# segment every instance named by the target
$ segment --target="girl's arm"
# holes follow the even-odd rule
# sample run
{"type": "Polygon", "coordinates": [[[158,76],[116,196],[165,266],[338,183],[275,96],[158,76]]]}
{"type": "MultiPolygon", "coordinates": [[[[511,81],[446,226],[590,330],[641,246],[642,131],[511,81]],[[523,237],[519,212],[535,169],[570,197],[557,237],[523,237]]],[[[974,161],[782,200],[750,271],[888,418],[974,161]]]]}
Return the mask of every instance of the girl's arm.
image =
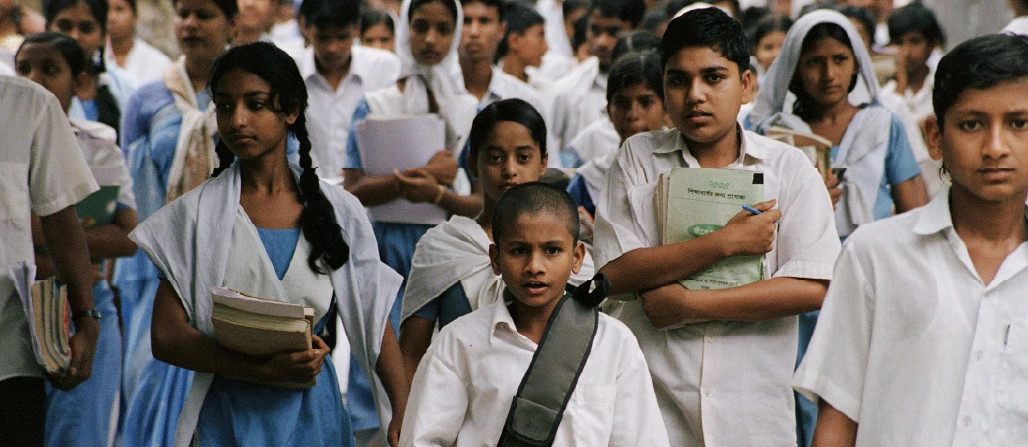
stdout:
{"type": "Polygon", "coordinates": [[[446,209],[449,213],[473,218],[481,212],[483,204],[483,200],[481,192],[481,185],[476,181],[472,186],[472,194],[466,196],[460,195],[440,184],[426,168],[418,168],[395,173],[395,177],[399,180],[399,188],[402,196],[414,203],[432,203],[446,209]]]}
{"type": "Polygon", "coordinates": [[[391,404],[393,413],[388,429],[388,439],[390,446],[398,446],[400,431],[405,411],[410,388],[406,375],[403,361],[393,327],[388,321],[383,335],[381,351],[375,366],[378,375],[382,382],[391,404]]]}
{"type": "Polygon", "coordinates": [[[176,291],[167,280],[161,280],[156,294],[153,312],[151,341],[154,358],[170,364],[198,372],[211,373],[224,376],[268,382],[287,382],[306,383],[315,378],[321,370],[324,357],[330,350],[318,336],[312,336],[312,350],[279,353],[265,360],[248,356],[225,349],[190,325],[187,314],[176,291]]]}
{"type": "Polygon", "coordinates": [[[407,375],[407,379],[409,384],[413,382],[414,375],[421,360],[431,343],[433,332],[435,328],[435,322],[413,314],[401,323],[400,338],[400,346],[407,375]]]}
{"type": "Polygon", "coordinates": [[[105,259],[127,256],[134,254],[137,249],[137,245],[129,239],[128,234],[137,226],[137,217],[135,209],[124,208],[117,211],[111,224],[95,226],[85,229],[85,234],[91,260],[95,262],[105,259]]]}
{"type": "Polygon", "coordinates": [[[918,175],[908,180],[892,186],[891,190],[895,206],[896,213],[900,214],[910,210],[927,204],[929,200],[925,183],[921,175],[918,175]]]}

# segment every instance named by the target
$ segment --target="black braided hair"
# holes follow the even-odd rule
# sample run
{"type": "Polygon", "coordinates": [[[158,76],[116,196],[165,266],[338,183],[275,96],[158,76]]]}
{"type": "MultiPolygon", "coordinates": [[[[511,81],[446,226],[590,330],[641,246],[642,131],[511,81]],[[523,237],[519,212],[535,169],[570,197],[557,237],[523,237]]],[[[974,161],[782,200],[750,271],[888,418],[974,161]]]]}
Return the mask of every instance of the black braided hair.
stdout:
{"type": "MultiPolygon", "coordinates": [[[[220,79],[232,70],[237,69],[259,76],[271,86],[272,103],[278,113],[297,113],[297,119],[287,127],[299,141],[300,164],[302,171],[299,182],[300,199],[303,204],[301,227],[304,235],[313,247],[307,261],[310,268],[317,273],[326,274],[341,267],[349,259],[349,248],[341,233],[341,228],[336,220],[333,206],[323,193],[310,156],[311,144],[306,126],[307,91],[304,81],[293,59],[274,45],[266,42],[255,42],[230,49],[217,59],[211,71],[208,85],[212,92],[212,97],[216,97],[220,79]]],[[[227,166],[235,158],[222,141],[218,141],[216,149],[221,167],[227,166]]]]}

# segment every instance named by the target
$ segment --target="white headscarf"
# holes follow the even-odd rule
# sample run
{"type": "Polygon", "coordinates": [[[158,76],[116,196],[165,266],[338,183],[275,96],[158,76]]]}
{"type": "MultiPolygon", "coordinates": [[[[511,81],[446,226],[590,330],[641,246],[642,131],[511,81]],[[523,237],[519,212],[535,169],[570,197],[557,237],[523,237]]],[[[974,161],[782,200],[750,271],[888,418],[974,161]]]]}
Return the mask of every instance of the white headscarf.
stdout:
{"type": "Polygon", "coordinates": [[[751,117],[751,122],[758,125],[759,130],[762,126],[763,122],[776,113],[784,112],[783,107],[801,55],[803,42],[809,32],[817,25],[824,23],[833,23],[842,27],[847,34],[859,69],[857,82],[863,82],[872,103],[877,103],[879,87],[874,72],[873,62],[865,47],[861,43],[862,39],[848,18],[838,12],[831,10],[817,10],[803,16],[794,23],[788,33],[780,53],[765,75],[765,83],[761,87],[751,117]]]}
{"type": "Polygon", "coordinates": [[[399,21],[395,28],[396,53],[401,61],[400,79],[408,78],[403,92],[404,102],[404,110],[408,113],[428,113],[428,106],[426,85],[420,80],[418,75],[427,82],[441,108],[455,96],[466,94],[457,54],[457,49],[460,42],[463,17],[461,4],[456,0],[441,0],[454,2],[457,12],[453,37],[447,53],[441,63],[431,66],[419,63],[413,55],[410,43],[410,7],[413,0],[404,0],[399,21]]]}

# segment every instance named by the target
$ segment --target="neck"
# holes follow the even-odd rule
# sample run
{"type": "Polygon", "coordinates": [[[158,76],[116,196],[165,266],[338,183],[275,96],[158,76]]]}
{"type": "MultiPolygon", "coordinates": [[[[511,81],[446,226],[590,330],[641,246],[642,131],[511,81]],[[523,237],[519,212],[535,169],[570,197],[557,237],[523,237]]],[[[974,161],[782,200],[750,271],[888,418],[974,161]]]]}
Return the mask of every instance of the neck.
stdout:
{"type": "Polygon", "coordinates": [[[203,90],[206,86],[206,79],[210,71],[213,66],[214,60],[210,59],[194,57],[186,57],[185,62],[185,69],[187,74],[194,89],[194,93],[203,90]]]}
{"type": "Polygon", "coordinates": [[[696,159],[701,167],[706,168],[722,168],[732,164],[738,160],[741,149],[741,143],[740,136],[737,127],[725,137],[716,142],[707,144],[690,141],[686,139],[687,147],[690,152],[696,159]]]}
{"type": "Polygon", "coordinates": [[[461,58],[459,62],[462,70],[464,82],[466,89],[477,98],[481,100],[488,91],[489,84],[492,77],[492,67],[488,59],[472,60],[468,60],[461,58]]]}
{"type": "Polygon", "coordinates": [[[811,122],[822,122],[827,121],[833,123],[841,119],[848,120],[856,107],[850,104],[848,97],[834,104],[828,105],[814,105],[813,116],[817,118],[811,120],[811,122]]]}
{"type": "Polygon", "coordinates": [[[526,72],[527,64],[519,58],[514,56],[507,56],[503,58],[503,64],[502,71],[517,78],[523,82],[528,82],[528,76],[526,72]]]}
{"type": "Polygon", "coordinates": [[[233,47],[255,42],[259,40],[265,32],[265,30],[257,29],[251,29],[247,30],[239,30],[233,38],[232,43],[233,47]]]}
{"type": "Polygon", "coordinates": [[[335,90],[346,76],[348,75],[352,61],[352,55],[339,65],[334,67],[327,67],[323,65],[315,58],[316,71],[323,76],[331,87],[335,90]]]}
{"type": "Polygon", "coordinates": [[[134,44],[134,40],[132,35],[120,37],[116,37],[112,35],[110,37],[110,43],[112,51],[116,57],[124,57],[130,52],[134,44]]]}
{"type": "MultiPolygon", "coordinates": [[[[510,312],[518,333],[528,338],[537,344],[541,341],[550,318],[560,298],[558,297],[546,305],[537,307],[527,306],[516,299],[513,302],[508,308],[510,312]]],[[[505,296],[511,298],[505,291],[505,296]]]]}
{"type": "Polygon", "coordinates": [[[240,167],[242,186],[242,191],[250,193],[257,192],[264,194],[274,194],[282,192],[297,190],[296,183],[285,156],[285,142],[282,141],[282,148],[251,160],[240,160],[240,167]]]}
{"type": "Polygon", "coordinates": [[[963,240],[976,239],[995,242],[1010,241],[1022,242],[1028,239],[1028,224],[1025,220],[1025,204],[1023,198],[1028,194],[1028,190],[1024,191],[1010,199],[996,202],[982,200],[955,183],[950,192],[950,200],[951,218],[955,229],[963,240]]]}
{"type": "Polygon", "coordinates": [[[914,93],[920,92],[929,73],[929,67],[923,64],[917,67],[910,72],[907,73],[907,88],[914,93]]]}
{"type": "Polygon", "coordinates": [[[475,220],[486,233],[489,237],[492,241],[492,230],[491,226],[492,218],[496,203],[496,200],[483,193],[483,206],[482,210],[475,220]]]}

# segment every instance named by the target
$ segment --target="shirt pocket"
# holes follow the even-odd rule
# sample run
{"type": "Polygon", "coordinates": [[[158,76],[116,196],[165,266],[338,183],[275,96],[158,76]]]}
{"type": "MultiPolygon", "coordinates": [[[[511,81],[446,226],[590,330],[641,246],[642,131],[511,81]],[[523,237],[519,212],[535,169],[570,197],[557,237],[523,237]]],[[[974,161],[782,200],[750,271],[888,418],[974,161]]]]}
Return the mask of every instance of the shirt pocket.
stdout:
{"type": "Polygon", "coordinates": [[[1028,417],[1028,364],[1028,324],[1019,322],[1011,324],[1006,332],[997,385],[998,391],[998,405],[1004,409],[1024,417],[1028,417]]]}
{"type": "Polygon", "coordinates": [[[30,211],[30,201],[28,179],[28,164],[12,162],[0,162],[0,194],[3,198],[0,202],[0,222],[12,223],[19,227],[28,222],[30,211]]]}
{"type": "Polygon", "coordinates": [[[617,389],[614,384],[586,384],[578,383],[572,398],[572,403],[565,412],[564,417],[572,422],[574,445],[591,446],[607,445],[613,424],[615,401],[617,389]]]}

